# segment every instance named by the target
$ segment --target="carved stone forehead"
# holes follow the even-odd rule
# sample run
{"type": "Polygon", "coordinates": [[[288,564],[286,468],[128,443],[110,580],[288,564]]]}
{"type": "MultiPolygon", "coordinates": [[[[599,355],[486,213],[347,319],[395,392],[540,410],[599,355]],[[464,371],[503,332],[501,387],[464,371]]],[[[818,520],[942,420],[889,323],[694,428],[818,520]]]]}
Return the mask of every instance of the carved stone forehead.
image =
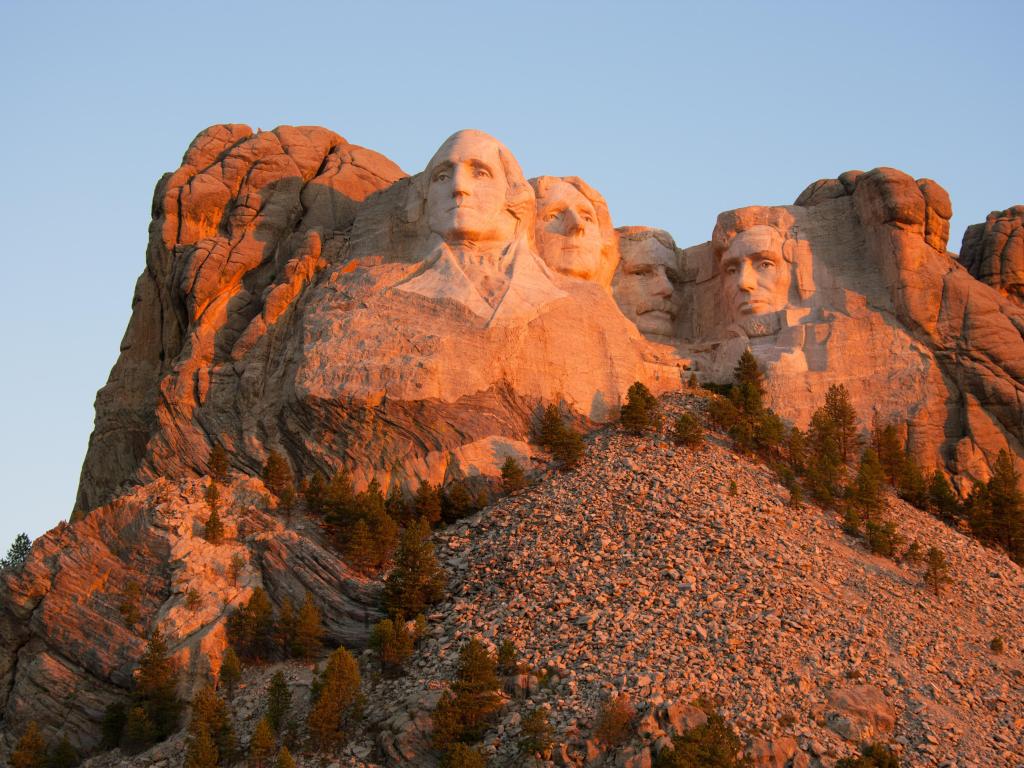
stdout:
{"type": "Polygon", "coordinates": [[[439,164],[456,158],[463,159],[471,157],[493,164],[502,169],[502,161],[513,166],[521,174],[517,162],[506,147],[498,140],[486,133],[472,129],[465,129],[457,132],[445,140],[428,163],[425,171],[429,172],[439,164]]]}
{"type": "Polygon", "coordinates": [[[675,251],[667,247],[655,237],[647,237],[640,240],[625,239],[620,243],[623,265],[627,267],[658,264],[674,270],[677,266],[677,257],[675,251]]]}
{"type": "Polygon", "coordinates": [[[593,211],[593,206],[584,194],[573,185],[561,180],[553,180],[543,184],[538,190],[538,202],[545,203],[559,201],[568,201],[574,204],[582,203],[593,211]]]}
{"type": "Polygon", "coordinates": [[[756,225],[737,234],[729,243],[722,257],[740,258],[756,253],[769,252],[782,254],[783,248],[783,239],[780,233],[773,227],[766,225],[756,225]]]}

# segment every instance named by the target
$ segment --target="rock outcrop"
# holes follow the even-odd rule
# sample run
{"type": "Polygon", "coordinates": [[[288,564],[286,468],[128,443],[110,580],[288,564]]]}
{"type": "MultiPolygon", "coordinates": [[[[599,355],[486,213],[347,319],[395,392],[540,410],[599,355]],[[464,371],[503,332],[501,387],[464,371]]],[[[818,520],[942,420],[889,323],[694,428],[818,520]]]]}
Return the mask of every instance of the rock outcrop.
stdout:
{"type": "MultiPolygon", "coordinates": [[[[335,552],[322,544],[315,524],[297,517],[293,526],[267,506],[267,492],[258,480],[241,477],[221,492],[225,541],[215,546],[201,537],[210,511],[202,496],[206,481],[192,480],[174,483],[159,479],[137,488],[72,525],[62,524],[35,542],[24,569],[0,575],[0,710],[4,724],[37,721],[49,737],[65,736],[83,753],[97,746],[101,735],[100,723],[107,705],[125,699],[149,636],[159,627],[183,674],[181,696],[189,700],[196,686],[217,675],[226,642],[226,618],[262,586],[277,605],[286,598],[299,606],[309,591],[321,611],[328,641],[358,647],[366,644],[370,624],[379,619],[379,583],[353,572],[335,552]]],[[[13,728],[3,729],[8,738],[15,736],[13,728]]]]}
{"type": "Polygon", "coordinates": [[[768,371],[767,383],[772,406],[786,418],[804,427],[830,384],[845,383],[867,428],[874,418],[907,426],[909,448],[923,465],[946,467],[968,490],[971,480],[985,480],[998,450],[1007,449],[1020,460],[1024,451],[1024,318],[1019,307],[973,277],[945,250],[951,209],[947,193],[931,179],[916,180],[894,169],[881,168],[868,172],[853,171],[810,185],[791,206],[745,208],[721,214],[710,246],[683,251],[696,271],[693,329],[697,337],[714,343],[695,350],[696,367],[713,380],[726,381],[739,354],[749,346],[768,371]]]}
{"type": "Polygon", "coordinates": [[[992,211],[984,223],[971,225],[966,229],[958,259],[972,276],[996,289],[1004,296],[1024,308],[1024,206],[1018,205],[1003,211],[992,211]]]}

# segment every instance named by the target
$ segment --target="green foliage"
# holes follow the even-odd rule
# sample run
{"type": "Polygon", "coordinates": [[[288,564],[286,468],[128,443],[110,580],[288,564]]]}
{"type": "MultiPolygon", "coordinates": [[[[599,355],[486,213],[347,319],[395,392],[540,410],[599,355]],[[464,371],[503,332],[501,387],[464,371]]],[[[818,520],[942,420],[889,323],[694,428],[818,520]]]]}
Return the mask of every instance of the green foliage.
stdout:
{"type": "Polygon", "coordinates": [[[563,420],[558,405],[551,404],[545,409],[535,431],[535,441],[543,448],[549,451],[560,468],[566,470],[574,468],[582,458],[584,453],[584,445],[581,434],[563,420]]]}
{"type": "Polygon", "coordinates": [[[264,717],[259,722],[254,731],[249,744],[247,763],[250,768],[269,768],[269,762],[275,750],[276,740],[273,729],[268,719],[264,717]]]}
{"type": "Polygon", "coordinates": [[[1003,638],[1000,636],[996,636],[990,641],[989,646],[991,651],[996,654],[1000,654],[1004,652],[1005,648],[1005,644],[1003,638]]]}
{"type": "Polygon", "coordinates": [[[521,725],[521,732],[519,744],[519,751],[521,755],[528,755],[545,754],[553,747],[554,730],[550,722],[548,710],[542,707],[538,707],[527,714],[523,719],[521,725]]]}
{"type": "Polygon", "coordinates": [[[397,674],[412,653],[415,639],[412,634],[408,631],[406,623],[399,614],[395,620],[387,618],[376,624],[371,635],[371,647],[377,651],[383,669],[386,673],[397,674]]]}
{"type": "Polygon", "coordinates": [[[327,482],[323,475],[319,472],[315,472],[304,484],[302,490],[302,495],[305,501],[307,510],[311,515],[318,517],[322,517],[326,511],[327,482]]]}
{"type": "Polygon", "coordinates": [[[688,387],[692,390],[696,390],[698,386],[698,380],[696,376],[695,372],[691,372],[690,376],[688,378],[687,383],[688,387]]]}
{"type": "Polygon", "coordinates": [[[842,527],[844,532],[852,536],[861,536],[862,530],[863,520],[859,511],[855,506],[850,505],[845,508],[843,512],[843,522],[842,527]]]}
{"type": "Polygon", "coordinates": [[[321,612],[314,601],[312,594],[307,591],[302,605],[298,614],[291,650],[294,656],[303,659],[310,659],[320,651],[324,631],[321,612]]]}
{"type": "Polygon", "coordinates": [[[413,498],[413,508],[416,519],[425,520],[431,527],[441,521],[442,508],[439,488],[425,481],[420,484],[413,498]]]}
{"type": "Polygon", "coordinates": [[[928,500],[928,485],[921,467],[910,454],[904,456],[897,479],[897,492],[900,497],[919,509],[926,509],[928,500]]]}
{"type": "Polygon", "coordinates": [[[0,568],[16,570],[20,570],[24,565],[31,549],[32,543],[26,533],[19,533],[10,546],[5,557],[0,560],[0,568]]]}
{"type": "Polygon", "coordinates": [[[847,464],[858,448],[859,442],[857,424],[858,419],[856,411],[850,401],[849,393],[844,384],[832,384],[826,393],[824,409],[834,431],[840,458],[843,464],[847,464]]]}
{"type": "Polygon", "coordinates": [[[277,497],[283,508],[289,509],[294,501],[295,493],[294,478],[290,467],[284,456],[273,450],[268,455],[263,470],[263,481],[267,488],[277,497]]]}
{"type": "Polygon", "coordinates": [[[1020,487],[1020,476],[1015,467],[1013,459],[1007,451],[1001,449],[994,464],[991,479],[977,489],[970,500],[969,517],[971,528],[981,540],[999,545],[1017,564],[1024,564],[1024,495],[1020,487]]]}
{"type": "Polygon", "coordinates": [[[229,765],[238,758],[239,749],[229,711],[226,703],[211,685],[205,685],[198,691],[192,703],[192,713],[188,729],[190,738],[189,750],[195,749],[197,765],[208,765],[209,756],[213,755],[213,765],[229,765]]]}
{"type": "Polygon", "coordinates": [[[28,723],[10,756],[11,768],[44,768],[47,755],[47,748],[37,723],[33,720],[28,723]]]}
{"type": "Polygon", "coordinates": [[[229,645],[226,649],[223,655],[219,678],[219,684],[223,686],[229,699],[233,698],[241,678],[241,666],[240,661],[233,647],[229,645]]]}
{"type": "Polygon", "coordinates": [[[764,455],[773,455],[778,453],[786,435],[784,424],[778,416],[764,406],[763,376],[753,355],[746,349],[733,372],[734,383],[726,390],[726,399],[715,398],[709,405],[709,417],[730,436],[737,450],[747,452],[758,452],[764,455]]]}
{"type": "Polygon", "coordinates": [[[407,525],[413,519],[413,508],[400,488],[394,486],[389,493],[385,501],[385,510],[389,517],[401,525],[407,525]]]}
{"type": "Polygon", "coordinates": [[[839,493],[843,475],[843,461],[836,429],[830,418],[828,411],[823,406],[813,413],[807,434],[808,459],[805,473],[810,492],[821,504],[830,504],[839,493]]]}
{"type": "Polygon", "coordinates": [[[707,722],[673,738],[671,747],[659,753],[654,764],[656,768],[746,768],[751,764],[746,758],[740,757],[742,746],[739,738],[720,714],[713,711],[707,713],[707,722]]]}
{"type": "Polygon", "coordinates": [[[639,435],[650,429],[655,428],[660,424],[660,407],[657,399],[642,382],[637,381],[632,384],[627,392],[627,401],[621,410],[621,422],[624,428],[632,434],[639,435]]]}
{"type": "Polygon", "coordinates": [[[356,659],[344,648],[339,648],[329,657],[326,667],[314,685],[314,700],[307,719],[307,726],[314,744],[322,751],[328,750],[344,741],[347,737],[350,724],[357,716],[361,698],[360,690],[361,680],[356,659]]]}
{"type": "MultiPolygon", "coordinates": [[[[177,729],[182,708],[182,702],[177,698],[178,670],[168,652],[166,643],[160,630],[156,629],[153,633],[141,660],[132,696],[132,701],[136,708],[141,708],[152,729],[152,742],[161,741],[170,735],[177,729]]],[[[131,722],[131,713],[129,713],[129,721],[126,725],[126,732],[131,722]]]]}
{"type": "Polygon", "coordinates": [[[503,489],[507,494],[512,494],[526,487],[527,483],[525,473],[518,461],[513,457],[509,456],[505,460],[501,468],[501,473],[503,489]]]}
{"type": "Polygon", "coordinates": [[[871,520],[872,516],[878,513],[882,506],[883,499],[882,494],[884,479],[884,472],[876,453],[872,448],[868,447],[863,452],[856,476],[849,489],[849,502],[859,510],[864,519],[871,520]]]}
{"type": "Polygon", "coordinates": [[[892,486],[897,486],[902,470],[905,456],[903,443],[896,425],[892,422],[882,425],[876,420],[872,426],[871,443],[885,474],[887,480],[892,486]]]}
{"type": "Polygon", "coordinates": [[[462,743],[457,742],[451,746],[448,750],[442,757],[441,764],[442,768],[484,768],[486,765],[486,761],[483,755],[477,750],[462,743]]]}
{"type": "Polygon", "coordinates": [[[241,658],[250,661],[265,660],[273,657],[277,650],[277,643],[274,611],[268,595],[262,588],[256,587],[246,604],[232,613],[227,622],[227,629],[230,642],[241,658]]]}
{"type": "Polygon", "coordinates": [[[699,421],[693,414],[683,413],[675,420],[672,430],[672,437],[675,444],[692,449],[696,449],[702,446],[705,440],[704,430],[699,421]]]}
{"type": "Polygon", "coordinates": [[[924,581],[927,587],[931,589],[936,596],[940,595],[944,586],[951,581],[949,574],[949,567],[943,552],[936,547],[930,547],[926,557],[926,569],[924,575],[924,581]]]}
{"type": "Polygon", "coordinates": [[[295,768],[296,764],[294,759],[286,746],[282,746],[278,753],[278,755],[273,768],[295,768]]]}
{"type": "Polygon", "coordinates": [[[933,473],[929,481],[927,492],[929,505],[938,516],[947,521],[951,521],[959,517],[960,507],[959,501],[945,475],[938,467],[933,473]]]}
{"type": "Polygon", "coordinates": [[[222,445],[218,443],[213,446],[210,451],[208,461],[208,473],[214,483],[222,484],[226,481],[229,468],[229,457],[227,451],[222,445]]]}
{"type": "Polygon", "coordinates": [[[185,603],[185,607],[191,612],[197,611],[202,605],[202,598],[199,592],[195,588],[191,588],[186,592],[185,603]]]}
{"type": "Polygon", "coordinates": [[[185,768],[216,768],[220,763],[220,757],[215,743],[206,725],[201,723],[191,729],[187,744],[184,764],[185,768]]]}
{"type": "Polygon", "coordinates": [[[445,579],[436,558],[427,521],[421,518],[403,531],[394,568],[386,580],[383,597],[386,610],[392,615],[415,615],[423,612],[426,607],[440,601],[444,595],[445,579]]]}
{"type": "Polygon", "coordinates": [[[220,492],[218,484],[211,480],[204,492],[204,500],[211,511],[216,511],[220,501],[220,492]]]}
{"type": "Polygon", "coordinates": [[[894,557],[902,540],[898,532],[896,525],[892,520],[884,519],[867,520],[865,528],[865,538],[871,553],[887,557],[894,557]]]}
{"type": "Polygon", "coordinates": [[[887,745],[880,743],[864,744],[861,749],[861,755],[857,757],[850,757],[841,759],[835,764],[836,768],[900,768],[901,763],[898,757],[887,745]]]}
{"type": "Polygon", "coordinates": [[[106,707],[101,723],[101,741],[100,745],[102,749],[112,749],[117,747],[121,741],[127,718],[127,710],[124,702],[114,702],[106,707]]]}
{"type": "Polygon", "coordinates": [[[808,439],[806,434],[794,425],[788,432],[785,439],[785,456],[789,466],[795,475],[801,476],[805,474],[808,466],[808,439]]]}
{"type": "Polygon", "coordinates": [[[517,673],[518,669],[518,650],[515,645],[510,639],[505,638],[498,647],[497,666],[499,672],[504,675],[512,675],[517,673]]]}
{"type": "Polygon", "coordinates": [[[224,526],[221,520],[217,509],[214,507],[204,527],[203,537],[210,543],[216,545],[222,543],[224,535],[224,526]]]}
{"type": "Polygon", "coordinates": [[[736,481],[733,479],[731,479],[728,486],[728,494],[731,496],[736,496],[738,492],[738,487],[736,481]]]}
{"type": "Polygon", "coordinates": [[[241,554],[236,552],[232,556],[229,567],[229,577],[233,585],[237,585],[238,578],[245,565],[245,559],[241,554]]]}
{"type": "Polygon", "coordinates": [[[144,750],[157,741],[155,729],[148,717],[144,708],[140,706],[134,706],[128,710],[120,745],[123,750],[129,754],[135,754],[144,750]]]}
{"type": "Polygon", "coordinates": [[[434,748],[445,755],[457,742],[468,744],[480,739],[502,705],[502,701],[497,692],[500,685],[496,672],[496,661],[480,641],[474,638],[464,645],[460,652],[456,677],[449,691],[442,696],[434,713],[434,748]]]}
{"type": "Polygon", "coordinates": [[[919,541],[914,540],[907,548],[903,554],[901,560],[909,565],[914,566],[920,564],[924,557],[924,551],[919,541]]]}
{"type": "Polygon", "coordinates": [[[482,493],[473,493],[466,481],[457,479],[450,482],[441,497],[442,513],[442,519],[447,523],[451,523],[457,520],[475,513],[487,505],[486,491],[481,488],[482,493]]]}
{"type": "Polygon", "coordinates": [[[276,734],[281,734],[291,710],[291,694],[282,672],[278,671],[272,677],[267,696],[267,710],[266,717],[276,734]]]}
{"type": "Polygon", "coordinates": [[[73,768],[80,763],[80,757],[75,749],[66,737],[62,737],[50,752],[45,768],[73,768]]]}
{"type": "Polygon", "coordinates": [[[613,748],[625,741],[630,734],[635,713],[635,708],[627,695],[621,694],[609,698],[602,707],[598,715],[594,733],[596,737],[608,747],[613,748]]]}

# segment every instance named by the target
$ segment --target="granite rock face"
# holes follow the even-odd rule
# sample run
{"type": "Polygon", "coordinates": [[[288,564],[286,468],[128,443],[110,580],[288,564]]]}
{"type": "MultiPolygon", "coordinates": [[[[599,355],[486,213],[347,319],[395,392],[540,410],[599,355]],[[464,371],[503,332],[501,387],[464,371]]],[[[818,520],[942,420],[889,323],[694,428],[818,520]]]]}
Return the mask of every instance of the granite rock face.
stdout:
{"type": "Polygon", "coordinates": [[[187,700],[205,679],[216,678],[227,641],[226,617],[262,586],[278,606],[286,598],[299,606],[308,591],[321,610],[327,641],[359,648],[367,642],[370,625],[379,619],[379,582],[355,573],[323,542],[314,525],[299,519],[291,526],[266,504],[267,492],[258,480],[240,477],[222,490],[221,515],[225,525],[225,541],[215,546],[201,536],[210,511],[203,499],[204,479],[173,483],[160,479],[141,486],[71,525],[62,524],[35,542],[25,567],[18,572],[4,571],[0,577],[0,703],[4,723],[39,722],[48,737],[66,737],[83,753],[95,747],[101,735],[100,725],[106,706],[125,699],[151,631],[159,627],[183,675],[180,695],[187,700]],[[136,616],[127,618],[121,606],[134,604],[136,616]],[[241,568],[233,574],[232,560],[240,560],[241,568]]]}
{"type": "Polygon", "coordinates": [[[1024,321],[1019,307],[996,290],[976,280],[945,250],[951,209],[947,193],[931,179],[916,180],[894,169],[880,168],[865,173],[853,171],[809,185],[793,206],[743,208],[721,214],[710,245],[682,252],[696,273],[692,326],[697,337],[712,343],[695,351],[696,367],[713,380],[725,380],[739,355],[748,345],[765,367],[771,404],[785,417],[804,427],[832,383],[845,383],[867,428],[874,418],[906,425],[909,447],[925,467],[946,467],[967,490],[971,480],[985,480],[997,451],[1005,448],[1018,457],[1024,456],[1024,321]]]}
{"type": "Polygon", "coordinates": [[[996,289],[1004,296],[1024,308],[1024,206],[1018,205],[1003,211],[994,211],[987,216],[984,223],[969,226],[965,232],[959,256],[959,260],[972,276],[996,289]]]}

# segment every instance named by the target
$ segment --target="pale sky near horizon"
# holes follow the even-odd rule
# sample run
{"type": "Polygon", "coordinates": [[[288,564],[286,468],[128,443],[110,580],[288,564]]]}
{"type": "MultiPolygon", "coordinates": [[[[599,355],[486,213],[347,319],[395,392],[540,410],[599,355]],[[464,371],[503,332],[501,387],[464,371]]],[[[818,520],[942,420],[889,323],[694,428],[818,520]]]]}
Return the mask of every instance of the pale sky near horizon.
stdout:
{"type": "Polygon", "coordinates": [[[263,2],[85,3],[0,0],[0,140],[6,150],[0,202],[0,252],[7,281],[0,322],[5,363],[0,383],[0,555],[20,530],[36,537],[70,513],[93,419],[92,401],[113,365],[130,312],[133,284],[143,269],[153,187],[162,173],[175,169],[193,135],[214,122],[242,122],[265,130],[281,124],[320,124],[388,156],[410,174],[420,170],[444,137],[471,126],[498,136],[516,154],[526,174],[579,175],[605,195],[616,225],[641,224],[668,229],[682,247],[709,239],[718,212],[749,204],[789,204],[811,180],[887,164],[943,184],[955,207],[949,249],[957,252],[964,228],[994,210],[1024,202],[1020,27],[1004,3],[900,2],[540,3],[267,3],[263,2]]]}

